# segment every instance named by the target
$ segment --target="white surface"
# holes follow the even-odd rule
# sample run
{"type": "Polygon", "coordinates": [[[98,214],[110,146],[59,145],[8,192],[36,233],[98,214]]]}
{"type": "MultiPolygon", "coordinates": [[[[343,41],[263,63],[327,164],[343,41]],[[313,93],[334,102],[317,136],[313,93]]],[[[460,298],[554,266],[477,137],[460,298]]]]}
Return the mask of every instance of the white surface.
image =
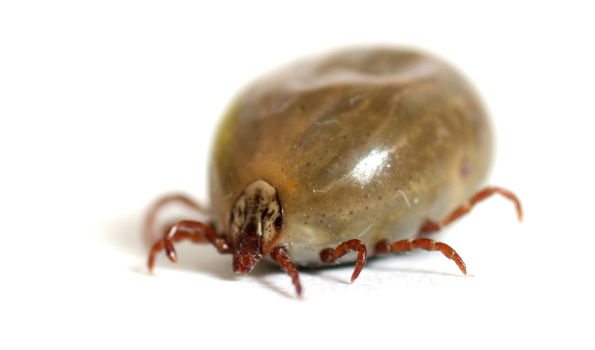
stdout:
{"type": "Polygon", "coordinates": [[[223,343],[226,347],[302,349],[319,345],[335,348],[496,348],[552,346],[567,348],[592,348],[593,302],[593,181],[594,119],[593,84],[595,80],[592,7],[567,1],[552,5],[506,5],[499,1],[490,6],[467,2],[365,3],[349,5],[339,2],[278,4],[253,1],[204,6],[191,2],[117,1],[94,2],[62,1],[49,2],[7,1],[0,3],[0,230],[0,349],[39,348],[211,348],[223,343]],[[229,257],[217,255],[211,247],[180,246],[180,262],[176,267],[160,257],[154,277],[145,274],[145,252],[139,230],[144,208],[159,194],[178,189],[205,200],[207,156],[216,122],[236,90],[261,73],[297,57],[348,44],[377,42],[414,45],[443,56],[459,66],[479,88],[491,111],[498,138],[498,152],[490,182],[516,190],[526,208],[526,221],[518,225],[510,202],[493,198],[448,230],[442,239],[457,249],[467,263],[470,276],[462,277],[454,264],[436,253],[417,253],[407,257],[370,262],[354,285],[348,285],[351,267],[301,272],[306,298],[297,301],[288,277],[273,268],[261,266],[251,276],[234,276],[229,257]]]}

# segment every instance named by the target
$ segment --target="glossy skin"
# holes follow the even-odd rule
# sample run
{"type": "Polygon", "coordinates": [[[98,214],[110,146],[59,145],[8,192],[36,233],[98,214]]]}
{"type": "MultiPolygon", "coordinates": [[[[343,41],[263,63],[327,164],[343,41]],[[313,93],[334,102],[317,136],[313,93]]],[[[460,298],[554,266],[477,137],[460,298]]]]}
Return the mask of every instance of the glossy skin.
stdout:
{"type": "MultiPolygon", "coordinates": [[[[491,156],[491,135],[488,121],[478,99],[466,81],[448,65],[430,56],[404,50],[378,48],[348,50],[296,64],[252,84],[238,97],[220,126],[210,169],[210,191],[215,228],[229,243],[235,239],[230,236],[230,214],[238,197],[247,186],[257,180],[264,180],[276,190],[283,209],[285,222],[270,246],[283,247],[296,265],[321,265],[320,251],[351,239],[358,239],[365,244],[370,256],[374,253],[375,244],[382,240],[395,241],[416,237],[425,219],[439,221],[476,193],[487,172],[491,156]]],[[[348,253],[341,261],[353,261],[356,255],[348,253]]]]}

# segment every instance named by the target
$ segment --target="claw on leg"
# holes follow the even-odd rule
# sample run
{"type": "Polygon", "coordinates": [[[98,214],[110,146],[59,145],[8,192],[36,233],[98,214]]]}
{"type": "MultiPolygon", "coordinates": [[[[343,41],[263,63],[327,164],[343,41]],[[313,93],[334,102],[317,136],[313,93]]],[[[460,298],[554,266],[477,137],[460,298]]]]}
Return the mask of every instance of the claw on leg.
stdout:
{"type": "Polygon", "coordinates": [[[302,295],[302,289],[301,284],[299,278],[299,274],[297,269],[295,265],[291,260],[288,255],[286,251],[283,247],[279,247],[275,249],[270,255],[273,260],[291,277],[292,282],[299,297],[303,296],[302,295]]]}
{"type": "Polygon", "coordinates": [[[466,214],[478,203],[495,194],[500,194],[514,203],[518,220],[522,222],[523,214],[522,207],[520,201],[516,195],[512,192],[503,188],[497,187],[487,187],[474,195],[468,202],[458,207],[443,220],[438,222],[427,220],[423,223],[419,231],[419,234],[428,234],[436,232],[466,214]]]}
{"type": "Polygon", "coordinates": [[[444,243],[425,238],[419,238],[411,240],[403,240],[391,243],[385,240],[379,241],[376,245],[375,249],[378,254],[397,252],[406,252],[415,249],[422,249],[428,251],[439,251],[448,258],[455,262],[463,274],[467,275],[466,266],[462,259],[456,251],[448,245],[444,243]]]}
{"type": "Polygon", "coordinates": [[[199,214],[208,215],[208,210],[196,201],[185,195],[181,194],[170,194],[157,199],[150,207],[147,212],[143,226],[143,231],[146,238],[152,242],[160,236],[156,227],[156,219],[160,211],[167,206],[174,203],[179,203],[199,214]]]}
{"type": "Polygon", "coordinates": [[[354,270],[351,277],[351,282],[355,281],[361,272],[366,263],[367,259],[367,251],[364,243],[357,239],[353,239],[344,242],[335,248],[328,248],[321,251],[320,256],[321,260],[326,263],[332,263],[336,261],[341,257],[346,254],[352,251],[356,251],[358,255],[357,258],[354,270]]]}
{"type": "Polygon", "coordinates": [[[177,260],[177,256],[174,247],[174,243],[184,240],[189,240],[195,243],[210,243],[214,245],[221,254],[231,253],[231,248],[225,239],[216,234],[215,230],[209,225],[194,221],[181,221],[171,227],[166,235],[161,239],[154,243],[150,251],[147,264],[150,271],[152,271],[154,266],[156,256],[160,251],[165,250],[167,256],[174,264],[177,260]]]}

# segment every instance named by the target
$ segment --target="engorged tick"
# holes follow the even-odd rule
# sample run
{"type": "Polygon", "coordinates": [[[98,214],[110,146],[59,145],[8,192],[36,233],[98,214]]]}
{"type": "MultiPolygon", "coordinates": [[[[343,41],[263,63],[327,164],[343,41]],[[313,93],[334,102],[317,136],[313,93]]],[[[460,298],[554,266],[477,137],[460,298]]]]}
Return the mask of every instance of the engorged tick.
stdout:
{"type": "Polygon", "coordinates": [[[203,211],[199,204],[182,195],[167,196],[155,203],[147,215],[146,232],[156,240],[149,254],[148,267],[153,270],[156,255],[164,249],[169,260],[176,261],[174,243],[183,240],[212,244],[221,254],[231,254],[234,272],[247,273],[263,258],[273,261],[289,274],[299,296],[302,290],[297,267],[356,262],[351,281],[358,277],[369,256],[421,249],[440,252],[454,261],[462,272],[466,273],[465,264],[456,251],[446,244],[424,237],[439,230],[464,215],[477,203],[494,194],[500,194],[514,203],[519,220],[523,217],[520,202],[514,194],[500,187],[480,188],[490,166],[492,142],[489,122],[478,98],[464,78],[447,64],[433,57],[413,51],[388,48],[369,48],[345,50],[296,64],[252,84],[234,102],[219,127],[209,168],[211,209],[210,223],[185,220],[168,227],[161,238],[156,238],[155,216],[162,207],[172,202],[180,202],[198,211],[203,211]]]}

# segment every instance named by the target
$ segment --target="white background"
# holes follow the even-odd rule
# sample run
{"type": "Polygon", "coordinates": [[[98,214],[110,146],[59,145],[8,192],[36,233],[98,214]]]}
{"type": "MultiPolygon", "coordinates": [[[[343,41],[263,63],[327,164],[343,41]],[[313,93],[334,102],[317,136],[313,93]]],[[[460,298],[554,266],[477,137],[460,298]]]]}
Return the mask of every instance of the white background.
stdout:
{"type": "Polygon", "coordinates": [[[553,346],[568,348],[593,348],[593,209],[594,91],[595,65],[593,8],[586,2],[485,3],[452,1],[378,2],[223,2],[201,5],[196,1],[2,1],[0,8],[0,349],[37,348],[196,348],[229,347],[291,349],[318,348],[499,348],[553,346]],[[512,188],[521,198],[527,212],[523,224],[516,223],[512,204],[497,197],[486,202],[439,237],[462,254],[471,275],[463,277],[454,264],[437,253],[418,252],[409,256],[370,262],[354,285],[348,284],[351,267],[302,272],[305,299],[297,300],[287,275],[272,267],[260,266],[249,276],[234,276],[229,256],[220,256],[209,246],[182,245],[178,251],[181,261],[174,266],[160,256],[154,276],[147,275],[140,225],[144,209],[158,195],[178,189],[207,202],[205,175],[211,140],[218,119],[236,92],[254,77],[292,59],[350,44],[382,43],[420,47],[452,61],[476,84],[490,110],[497,133],[497,154],[489,183],[512,188]]]}

